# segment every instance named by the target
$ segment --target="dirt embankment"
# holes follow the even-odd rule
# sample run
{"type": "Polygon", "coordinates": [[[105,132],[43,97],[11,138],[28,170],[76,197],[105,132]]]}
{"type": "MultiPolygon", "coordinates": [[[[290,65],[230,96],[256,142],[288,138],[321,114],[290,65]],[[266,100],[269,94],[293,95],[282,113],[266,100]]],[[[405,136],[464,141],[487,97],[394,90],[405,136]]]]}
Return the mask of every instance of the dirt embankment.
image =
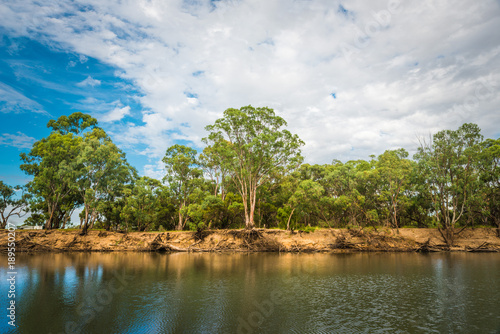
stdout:
{"type": "MultiPolygon", "coordinates": [[[[50,231],[26,230],[16,231],[16,252],[55,252],[78,251],[156,251],[187,252],[262,251],[285,252],[330,252],[387,251],[391,252],[406,251],[457,251],[500,252],[500,238],[497,237],[495,229],[483,228],[466,230],[461,233],[453,247],[447,247],[436,229],[385,229],[323,229],[308,233],[299,231],[292,232],[281,230],[266,229],[246,230],[222,230],[195,232],[138,232],[124,233],[100,231],[89,231],[87,235],[82,236],[79,231],[54,230],[50,231]]],[[[8,247],[8,231],[2,230],[0,234],[0,252],[6,252],[8,247]]]]}

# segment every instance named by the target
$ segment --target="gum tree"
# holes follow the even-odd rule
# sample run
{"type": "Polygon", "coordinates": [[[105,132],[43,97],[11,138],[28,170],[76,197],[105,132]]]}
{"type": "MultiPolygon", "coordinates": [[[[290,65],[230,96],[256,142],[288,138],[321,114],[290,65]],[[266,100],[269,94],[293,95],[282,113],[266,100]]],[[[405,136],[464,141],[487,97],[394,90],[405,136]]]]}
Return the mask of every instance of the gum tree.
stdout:
{"type": "Polygon", "coordinates": [[[164,178],[164,181],[167,181],[173,196],[176,200],[178,204],[178,221],[176,229],[181,231],[184,227],[186,222],[186,217],[183,208],[189,205],[189,196],[196,188],[202,173],[201,169],[198,166],[196,158],[197,151],[187,146],[176,144],[167,149],[165,156],[162,161],[165,163],[167,174],[164,178]]]}
{"type": "Polygon", "coordinates": [[[500,237],[500,138],[496,139],[487,139],[482,143],[481,164],[481,174],[483,199],[485,200],[479,202],[479,207],[484,208],[481,210],[486,211],[485,216],[495,224],[497,228],[497,236],[500,237]]]}
{"type": "Polygon", "coordinates": [[[230,108],[224,111],[224,116],[205,128],[210,133],[204,140],[211,145],[228,167],[229,171],[242,198],[245,214],[245,225],[248,230],[254,227],[254,215],[257,198],[257,189],[275,175],[284,174],[298,166],[302,160],[300,148],[304,143],[299,137],[282,128],[287,125],[286,121],[274,113],[273,109],[265,107],[261,108],[255,108],[250,105],[239,109],[230,108]]]}
{"type": "Polygon", "coordinates": [[[400,227],[399,220],[399,214],[403,205],[407,199],[405,195],[409,186],[410,176],[413,167],[411,161],[407,159],[408,153],[403,149],[399,149],[397,150],[388,150],[378,157],[376,164],[377,173],[380,178],[380,183],[381,187],[380,192],[380,197],[384,203],[388,203],[392,227],[396,228],[400,227]]]}
{"type": "Polygon", "coordinates": [[[2,181],[0,181],[0,219],[1,217],[0,225],[0,229],[6,228],[9,218],[13,216],[22,217],[28,213],[27,202],[29,195],[24,193],[24,188],[20,186],[12,187],[6,184],[2,181]],[[22,192],[21,196],[17,198],[15,197],[17,190],[22,192]]]}
{"type": "Polygon", "coordinates": [[[56,130],[47,137],[35,142],[32,149],[28,154],[22,153],[21,157],[23,164],[19,167],[28,174],[33,176],[33,180],[28,183],[28,188],[30,192],[34,197],[32,203],[33,211],[42,211],[46,221],[45,226],[46,229],[58,228],[68,220],[75,207],[80,204],[75,197],[75,191],[76,179],[78,175],[78,163],[76,162],[82,138],[71,133],[62,134],[56,130]]]}
{"type": "Polygon", "coordinates": [[[84,207],[82,233],[86,233],[88,228],[92,228],[99,214],[99,204],[107,198],[112,193],[124,185],[132,181],[134,172],[126,161],[124,153],[116,146],[102,129],[97,128],[92,131],[85,134],[83,140],[80,145],[79,151],[76,161],[78,165],[78,175],[76,183],[76,191],[80,196],[84,207]]]}
{"type": "Polygon", "coordinates": [[[476,195],[479,184],[479,162],[482,138],[479,127],[475,124],[465,123],[457,130],[444,130],[435,134],[430,143],[422,142],[415,157],[418,162],[418,167],[421,174],[425,175],[425,186],[430,194],[436,219],[439,224],[439,230],[444,240],[449,246],[453,245],[455,237],[459,232],[455,231],[457,224],[464,215],[468,202],[476,195]]]}

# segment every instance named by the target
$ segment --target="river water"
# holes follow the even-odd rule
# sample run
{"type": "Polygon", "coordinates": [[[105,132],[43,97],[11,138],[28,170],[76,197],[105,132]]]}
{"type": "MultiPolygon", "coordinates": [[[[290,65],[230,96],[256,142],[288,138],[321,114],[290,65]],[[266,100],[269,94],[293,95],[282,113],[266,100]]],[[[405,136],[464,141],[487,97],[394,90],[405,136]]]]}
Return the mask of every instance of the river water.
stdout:
{"type": "Polygon", "coordinates": [[[393,253],[351,254],[245,254],[241,253],[221,254],[91,253],[68,253],[64,254],[17,255],[16,262],[17,271],[15,284],[16,328],[8,324],[8,279],[7,257],[0,257],[1,333],[368,333],[500,333],[500,254],[480,254],[462,253],[440,254],[393,253]]]}

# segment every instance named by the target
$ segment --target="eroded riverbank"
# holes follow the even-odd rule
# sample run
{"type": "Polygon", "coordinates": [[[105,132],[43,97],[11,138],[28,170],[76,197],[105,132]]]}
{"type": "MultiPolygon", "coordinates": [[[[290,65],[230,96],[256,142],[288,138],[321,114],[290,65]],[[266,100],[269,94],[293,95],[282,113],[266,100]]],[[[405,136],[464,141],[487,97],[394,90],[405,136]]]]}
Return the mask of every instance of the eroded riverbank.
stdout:
{"type": "MultiPolygon", "coordinates": [[[[495,229],[489,228],[467,229],[460,234],[453,247],[448,248],[443,241],[437,229],[418,229],[414,228],[394,229],[323,229],[308,233],[300,231],[293,232],[273,229],[204,231],[200,233],[186,231],[178,232],[135,232],[125,233],[101,231],[89,231],[87,235],[80,235],[80,231],[72,230],[54,230],[50,231],[26,230],[16,231],[16,252],[55,252],[78,251],[160,251],[183,252],[214,252],[237,251],[249,252],[258,251],[287,252],[335,252],[380,251],[398,252],[403,251],[500,251],[500,242],[495,229]]],[[[8,239],[7,231],[0,231],[0,250],[6,252],[8,239]]]]}

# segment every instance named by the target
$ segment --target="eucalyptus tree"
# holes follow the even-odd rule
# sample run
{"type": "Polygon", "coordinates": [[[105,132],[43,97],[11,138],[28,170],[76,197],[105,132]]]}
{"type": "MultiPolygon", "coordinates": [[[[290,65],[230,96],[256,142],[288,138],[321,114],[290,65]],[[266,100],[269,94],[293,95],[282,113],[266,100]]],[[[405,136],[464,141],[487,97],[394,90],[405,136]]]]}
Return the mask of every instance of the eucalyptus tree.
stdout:
{"type": "Polygon", "coordinates": [[[92,228],[98,217],[99,211],[99,204],[111,195],[116,192],[119,188],[133,180],[134,172],[126,161],[124,153],[116,146],[102,129],[96,128],[84,134],[76,160],[78,168],[76,182],[76,190],[79,194],[83,203],[84,209],[82,232],[85,234],[88,228],[92,228]]]}
{"type": "Polygon", "coordinates": [[[121,213],[121,217],[125,222],[127,228],[132,228],[139,231],[143,231],[153,226],[158,212],[158,204],[162,187],[161,182],[155,179],[143,176],[136,181],[132,187],[126,190],[125,205],[121,213]]]}
{"type": "Polygon", "coordinates": [[[239,109],[225,109],[223,118],[216,120],[214,124],[206,127],[210,134],[204,140],[212,146],[218,148],[217,153],[227,165],[229,171],[242,198],[245,214],[245,225],[248,230],[254,227],[254,218],[258,187],[267,182],[275,175],[286,173],[295,168],[301,163],[302,159],[300,148],[304,143],[299,137],[282,128],[288,124],[284,119],[276,115],[272,109],[266,107],[260,108],[255,108],[250,105],[239,109]],[[229,143],[223,146],[222,142],[229,143]]]}
{"type": "Polygon", "coordinates": [[[76,195],[76,182],[80,171],[78,157],[83,139],[83,132],[97,127],[97,119],[77,111],[69,116],[62,116],[55,120],[50,120],[46,126],[53,130],[49,136],[34,143],[32,149],[28,154],[22,153],[21,157],[23,164],[19,167],[29,175],[33,176],[33,180],[28,183],[27,187],[34,197],[32,201],[33,208],[44,215],[46,220],[45,229],[57,228],[66,223],[74,210],[80,203],[76,195]]]}
{"type": "MultiPolygon", "coordinates": [[[[308,179],[300,182],[292,196],[289,199],[287,203],[291,209],[291,211],[287,221],[287,230],[290,230],[290,223],[293,215],[296,210],[299,212],[299,217],[304,217],[305,219],[313,215],[319,215],[321,210],[320,207],[322,198],[324,198],[324,188],[318,183],[312,180],[308,179]]],[[[329,223],[328,221],[325,222],[329,223]]]]}
{"type": "Polygon", "coordinates": [[[56,131],[63,135],[70,133],[77,135],[79,135],[87,129],[92,129],[97,127],[98,123],[96,119],[89,115],[79,112],[75,112],[68,116],[63,115],[56,120],[50,120],[47,125],[47,127],[52,129],[52,131],[56,131]]]}
{"type": "Polygon", "coordinates": [[[363,172],[370,169],[369,165],[366,161],[358,160],[344,163],[337,161],[327,168],[327,172],[324,181],[319,183],[326,183],[323,188],[327,189],[329,200],[325,202],[333,213],[333,217],[336,221],[337,225],[344,225],[346,224],[359,225],[363,222],[364,213],[363,209],[366,201],[366,195],[359,191],[363,186],[363,172]]]}
{"type": "Polygon", "coordinates": [[[84,205],[83,234],[97,219],[99,202],[113,191],[130,181],[131,175],[131,167],[126,163],[125,156],[113,143],[103,130],[97,127],[97,120],[89,115],[77,112],[67,116],[62,116],[55,120],[50,120],[47,126],[52,129],[51,135],[34,143],[33,147],[28,154],[22,153],[20,158],[24,161],[20,168],[34,178],[28,185],[29,190],[34,196],[31,204],[33,211],[45,216],[47,229],[63,227],[70,218],[73,211],[79,206],[84,205]]]}
{"type": "Polygon", "coordinates": [[[59,228],[61,224],[68,220],[75,207],[75,187],[78,174],[78,167],[77,158],[82,140],[82,138],[71,133],[62,134],[57,131],[51,133],[48,137],[35,142],[32,149],[28,154],[22,153],[21,156],[23,163],[20,168],[29,175],[33,176],[33,180],[28,183],[27,186],[30,192],[34,196],[33,205],[35,210],[43,212],[46,220],[45,225],[45,229],[59,228]]]}
{"type": "Polygon", "coordinates": [[[20,186],[13,187],[6,184],[0,180],[0,219],[1,217],[0,225],[0,229],[5,229],[7,225],[9,218],[15,216],[21,218],[29,212],[28,203],[29,194],[25,193],[25,188],[20,186]],[[20,196],[16,196],[16,192],[21,192],[20,196]]]}
{"type": "MultiPolygon", "coordinates": [[[[220,193],[223,202],[227,191],[227,179],[229,175],[229,164],[223,159],[224,155],[220,153],[227,151],[229,143],[226,141],[219,141],[213,145],[205,147],[203,151],[199,156],[199,164],[207,175],[213,181],[213,193],[215,197],[220,193]]],[[[207,140],[203,141],[208,144],[207,140]]]]}
{"type": "Polygon", "coordinates": [[[444,240],[448,245],[452,245],[457,234],[455,230],[467,207],[468,203],[477,193],[479,182],[479,162],[482,138],[479,127],[475,124],[467,123],[455,130],[444,130],[433,135],[430,142],[422,142],[415,157],[418,162],[418,167],[426,180],[425,184],[431,197],[436,220],[439,224],[439,230],[444,240]]]}
{"type": "Polygon", "coordinates": [[[481,144],[482,148],[481,157],[481,168],[482,192],[484,195],[484,199],[479,204],[479,205],[483,212],[486,211],[484,215],[486,221],[489,220],[497,227],[497,234],[500,238],[500,138],[496,139],[487,139],[481,144]]]}
{"type": "Polygon", "coordinates": [[[197,152],[192,148],[182,145],[176,144],[167,149],[165,156],[162,161],[165,163],[167,174],[163,180],[167,182],[178,205],[178,220],[176,228],[178,230],[182,230],[186,223],[186,216],[184,208],[189,204],[189,197],[201,182],[202,170],[198,167],[198,163],[196,157],[197,152]]]}
{"type": "Polygon", "coordinates": [[[379,197],[384,203],[388,203],[392,227],[396,228],[400,227],[399,218],[399,214],[408,200],[407,194],[410,186],[410,177],[413,168],[413,164],[411,160],[407,159],[408,155],[407,151],[403,149],[396,150],[388,150],[378,157],[376,164],[376,170],[379,177],[380,191],[379,197]]]}

